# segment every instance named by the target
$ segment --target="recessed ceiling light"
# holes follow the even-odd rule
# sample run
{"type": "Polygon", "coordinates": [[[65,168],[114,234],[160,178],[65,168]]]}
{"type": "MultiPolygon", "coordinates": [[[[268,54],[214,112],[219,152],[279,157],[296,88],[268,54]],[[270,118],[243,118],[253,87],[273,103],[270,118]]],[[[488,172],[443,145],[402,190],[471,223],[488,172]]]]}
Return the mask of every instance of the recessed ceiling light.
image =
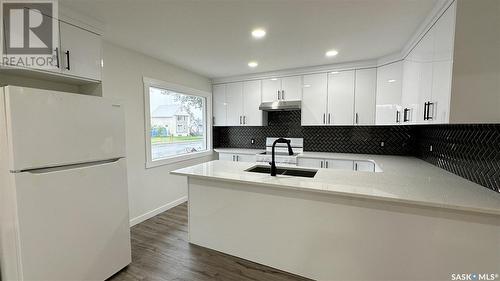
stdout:
{"type": "Polygon", "coordinates": [[[266,35],[266,31],[265,30],[261,28],[256,28],[258,29],[254,29],[251,33],[253,37],[258,39],[262,38],[266,35]]]}
{"type": "Polygon", "coordinates": [[[333,50],[333,49],[328,51],[324,54],[328,57],[333,57],[337,55],[338,53],[338,51],[337,50],[333,50]]]}
{"type": "Polygon", "coordinates": [[[258,66],[258,62],[254,61],[250,61],[248,64],[249,67],[254,68],[258,66]]]}
{"type": "Polygon", "coordinates": [[[273,81],[277,81],[279,79],[275,78],[272,78],[269,80],[273,81]]]}
{"type": "Polygon", "coordinates": [[[396,82],[396,80],[394,79],[390,79],[386,82],[391,83],[396,82]]]}
{"type": "Polygon", "coordinates": [[[340,72],[336,71],[332,71],[332,72],[329,73],[331,74],[338,74],[340,72]]]}

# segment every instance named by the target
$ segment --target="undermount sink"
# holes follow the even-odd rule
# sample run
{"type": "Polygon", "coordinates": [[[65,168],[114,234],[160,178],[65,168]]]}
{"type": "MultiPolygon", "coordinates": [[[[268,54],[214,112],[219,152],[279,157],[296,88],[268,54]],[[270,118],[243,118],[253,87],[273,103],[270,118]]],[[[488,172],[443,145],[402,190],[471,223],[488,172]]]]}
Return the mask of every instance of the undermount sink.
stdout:
{"type": "MultiPolygon", "coordinates": [[[[276,172],[277,175],[283,175],[300,177],[304,177],[313,178],[316,174],[318,170],[314,169],[307,169],[291,168],[285,167],[287,168],[277,167],[276,172]]],[[[245,170],[246,172],[263,173],[270,174],[270,166],[267,166],[257,165],[245,170]]]]}

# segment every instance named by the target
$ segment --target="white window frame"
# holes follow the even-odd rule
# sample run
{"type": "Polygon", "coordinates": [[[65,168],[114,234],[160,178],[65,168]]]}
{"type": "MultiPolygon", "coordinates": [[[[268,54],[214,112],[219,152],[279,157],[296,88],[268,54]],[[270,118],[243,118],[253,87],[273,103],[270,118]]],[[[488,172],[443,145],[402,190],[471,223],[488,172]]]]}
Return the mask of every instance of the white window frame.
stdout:
{"type": "Polygon", "coordinates": [[[147,77],[143,77],[144,91],[144,102],[145,124],[146,161],[145,168],[151,168],[183,161],[209,156],[213,154],[212,139],[212,93],[203,91],[196,89],[147,77]],[[177,155],[152,161],[151,128],[150,99],[150,94],[149,87],[154,87],[177,92],[184,94],[204,97],[206,102],[205,106],[206,134],[206,151],[195,152],[181,155],[177,155]]]}

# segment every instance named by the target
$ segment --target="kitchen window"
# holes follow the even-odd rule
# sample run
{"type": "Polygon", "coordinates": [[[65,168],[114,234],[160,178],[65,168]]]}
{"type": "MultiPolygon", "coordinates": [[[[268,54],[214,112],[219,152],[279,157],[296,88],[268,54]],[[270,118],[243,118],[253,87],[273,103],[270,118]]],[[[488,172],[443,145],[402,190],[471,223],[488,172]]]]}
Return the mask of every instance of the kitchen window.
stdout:
{"type": "Polygon", "coordinates": [[[206,118],[212,114],[208,112],[211,107],[211,94],[209,93],[165,82],[147,78],[144,78],[146,129],[146,138],[147,158],[146,167],[152,167],[209,155],[211,148],[211,126],[210,118],[206,118]]]}

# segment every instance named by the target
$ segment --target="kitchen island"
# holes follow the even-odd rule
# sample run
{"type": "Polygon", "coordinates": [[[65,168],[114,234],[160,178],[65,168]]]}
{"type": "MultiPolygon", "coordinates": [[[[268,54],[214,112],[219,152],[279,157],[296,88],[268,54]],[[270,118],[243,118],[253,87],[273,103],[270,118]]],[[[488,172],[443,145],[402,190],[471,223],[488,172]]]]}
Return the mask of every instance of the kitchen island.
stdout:
{"type": "MultiPolygon", "coordinates": [[[[234,162],[217,160],[173,171],[177,175],[189,176],[189,238],[192,243],[303,276],[319,280],[449,280],[452,273],[483,272],[496,272],[500,263],[500,194],[466,180],[413,157],[342,154],[329,154],[330,158],[367,159],[374,161],[383,172],[374,173],[326,169],[319,169],[314,178],[282,176],[272,177],[267,174],[247,172],[255,163],[234,162]]],[[[308,157],[325,157],[324,153],[303,153],[308,157]]]]}

